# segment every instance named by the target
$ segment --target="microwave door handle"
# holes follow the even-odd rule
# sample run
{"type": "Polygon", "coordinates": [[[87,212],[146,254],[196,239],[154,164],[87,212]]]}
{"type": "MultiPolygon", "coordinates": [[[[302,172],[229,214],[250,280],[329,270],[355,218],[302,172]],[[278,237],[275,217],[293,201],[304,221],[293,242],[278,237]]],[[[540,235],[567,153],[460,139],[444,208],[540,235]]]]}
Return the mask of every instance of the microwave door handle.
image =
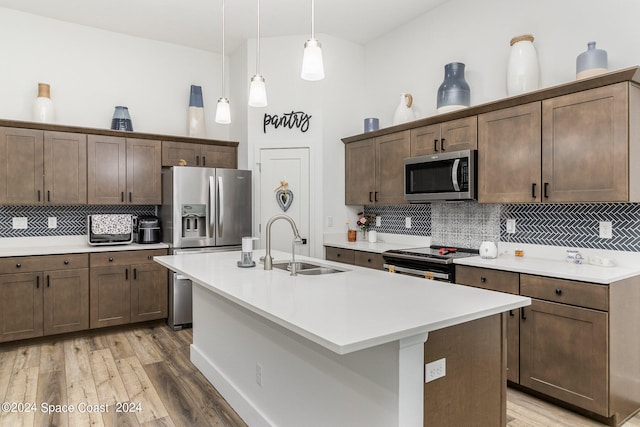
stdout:
{"type": "Polygon", "coordinates": [[[458,174],[460,159],[455,159],[452,169],[452,180],[453,186],[455,191],[459,192],[460,191],[460,187],[458,181],[458,174]]]}
{"type": "Polygon", "coordinates": [[[223,181],[222,177],[218,177],[218,189],[217,196],[218,194],[217,207],[217,221],[218,237],[222,237],[223,232],[224,210],[222,201],[224,196],[223,189],[223,181]]]}

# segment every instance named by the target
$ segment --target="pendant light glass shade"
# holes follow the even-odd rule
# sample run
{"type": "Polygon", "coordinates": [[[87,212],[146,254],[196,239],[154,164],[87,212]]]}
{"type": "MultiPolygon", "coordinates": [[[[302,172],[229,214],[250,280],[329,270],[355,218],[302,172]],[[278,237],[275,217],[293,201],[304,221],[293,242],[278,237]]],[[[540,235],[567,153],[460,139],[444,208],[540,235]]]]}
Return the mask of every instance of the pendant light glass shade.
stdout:
{"type": "Polygon", "coordinates": [[[318,81],[325,78],[321,46],[321,43],[315,39],[310,39],[305,44],[302,66],[301,77],[302,79],[310,81],[318,81]]]}
{"type": "Polygon", "coordinates": [[[311,38],[305,43],[304,50],[301,74],[302,79],[310,81],[316,81],[324,79],[324,69],[321,46],[321,43],[315,39],[315,4],[314,0],[311,0],[311,38]]]}
{"type": "Polygon", "coordinates": [[[256,72],[250,81],[250,85],[248,105],[252,107],[267,107],[267,99],[265,81],[264,77],[259,73],[260,57],[260,0],[257,1],[257,33],[256,56],[256,72]]]}
{"type": "Polygon", "coordinates": [[[231,123],[231,119],[229,99],[225,97],[225,81],[224,77],[225,73],[225,0],[222,0],[222,79],[222,96],[218,99],[216,111],[215,122],[221,124],[227,124],[231,123]]]}
{"type": "Polygon", "coordinates": [[[227,124],[231,123],[230,110],[230,106],[228,98],[224,97],[218,99],[215,119],[216,123],[223,124],[227,124]]]}
{"type": "Polygon", "coordinates": [[[249,98],[249,106],[256,107],[267,107],[267,99],[265,81],[264,77],[259,74],[255,74],[251,79],[249,98]]]}

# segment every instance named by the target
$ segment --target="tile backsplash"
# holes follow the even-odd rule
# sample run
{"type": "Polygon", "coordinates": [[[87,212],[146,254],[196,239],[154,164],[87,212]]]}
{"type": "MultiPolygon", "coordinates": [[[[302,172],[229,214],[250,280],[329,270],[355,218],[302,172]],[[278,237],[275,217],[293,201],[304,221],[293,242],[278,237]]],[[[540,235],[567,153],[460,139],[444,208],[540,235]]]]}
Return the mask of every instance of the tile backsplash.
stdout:
{"type": "Polygon", "coordinates": [[[83,206],[0,206],[0,238],[15,237],[59,236],[80,235],[86,234],[87,215],[94,214],[112,214],[155,215],[156,210],[155,206],[119,206],[103,206],[85,205],[83,206]],[[28,229],[12,229],[13,217],[27,217],[28,229]],[[48,228],[48,217],[56,217],[57,228],[48,228]]]}
{"type": "Polygon", "coordinates": [[[432,236],[432,244],[451,246],[478,248],[481,242],[485,240],[516,243],[640,252],[640,203],[546,204],[479,204],[475,202],[455,202],[409,205],[365,206],[365,213],[381,216],[381,226],[371,228],[386,233],[432,236]],[[613,229],[613,237],[609,239],[599,238],[599,221],[611,221],[613,229]],[[512,235],[506,232],[506,219],[516,219],[516,231],[512,235]],[[412,228],[405,228],[405,217],[411,217],[412,228]]]}

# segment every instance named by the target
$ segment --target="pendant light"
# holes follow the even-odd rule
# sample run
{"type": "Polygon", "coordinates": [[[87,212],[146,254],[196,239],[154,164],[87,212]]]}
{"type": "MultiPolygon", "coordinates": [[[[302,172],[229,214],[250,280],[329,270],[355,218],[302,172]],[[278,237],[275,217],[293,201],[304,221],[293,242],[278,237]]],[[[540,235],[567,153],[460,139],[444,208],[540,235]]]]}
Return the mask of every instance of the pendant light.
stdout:
{"type": "Polygon", "coordinates": [[[260,0],[258,0],[257,17],[257,38],[256,61],[256,74],[251,78],[248,105],[252,107],[267,107],[267,97],[264,77],[259,73],[260,55],[260,0]]]}
{"type": "Polygon", "coordinates": [[[314,24],[315,19],[314,16],[314,0],[311,0],[311,38],[305,43],[304,48],[301,76],[302,79],[310,81],[316,81],[324,79],[324,69],[322,56],[321,43],[315,39],[314,24]]]}
{"type": "Polygon", "coordinates": [[[227,124],[231,123],[229,99],[224,96],[225,90],[225,81],[224,77],[225,73],[225,0],[222,0],[222,80],[222,96],[218,99],[215,119],[216,123],[223,124],[227,124]]]}

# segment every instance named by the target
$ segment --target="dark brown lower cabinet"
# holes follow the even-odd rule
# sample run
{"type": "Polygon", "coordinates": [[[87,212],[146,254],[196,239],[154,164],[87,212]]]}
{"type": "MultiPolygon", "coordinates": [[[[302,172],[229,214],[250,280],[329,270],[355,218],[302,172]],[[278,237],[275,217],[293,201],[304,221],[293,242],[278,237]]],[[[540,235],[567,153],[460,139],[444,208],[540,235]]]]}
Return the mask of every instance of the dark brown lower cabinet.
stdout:
{"type": "Polygon", "coordinates": [[[533,299],[531,307],[524,307],[520,329],[520,384],[524,386],[584,409],[604,416],[608,416],[608,313],[595,310],[533,299]]]}
{"type": "Polygon", "coordinates": [[[158,319],[167,317],[168,311],[168,281],[167,270],[155,262],[153,263],[132,265],[132,271],[133,277],[131,283],[131,300],[130,322],[136,322],[158,319]]]}
{"type": "Polygon", "coordinates": [[[153,261],[154,256],[166,255],[166,250],[140,250],[97,253],[90,255],[91,274],[90,281],[90,328],[97,328],[163,318],[167,318],[168,304],[168,277],[166,269],[153,261]]]}
{"type": "Polygon", "coordinates": [[[363,251],[329,246],[325,246],[325,257],[327,260],[360,266],[374,269],[383,270],[384,261],[381,253],[363,251]]]}
{"type": "Polygon", "coordinates": [[[44,300],[44,335],[49,335],[76,331],[88,329],[89,325],[89,271],[87,267],[82,269],[75,269],[44,272],[43,280],[44,300]]]}
{"type": "Polygon", "coordinates": [[[6,274],[0,275],[0,342],[37,337],[43,335],[43,304],[42,273],[38,272],[28,273],[6,274]]]}

